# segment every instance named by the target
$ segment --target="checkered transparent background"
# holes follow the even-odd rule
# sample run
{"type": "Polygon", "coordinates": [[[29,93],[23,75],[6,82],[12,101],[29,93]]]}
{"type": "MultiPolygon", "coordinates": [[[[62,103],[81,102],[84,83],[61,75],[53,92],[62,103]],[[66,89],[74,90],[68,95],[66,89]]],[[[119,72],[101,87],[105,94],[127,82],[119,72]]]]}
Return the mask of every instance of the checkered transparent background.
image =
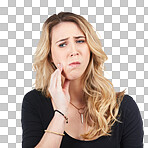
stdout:
{"type": "Polygon", "coordinates": [[[23,97],[26,93],[32,89],[32,85],[35,81],[35,72],[32,71],[32,61],[35,50],[40,37],[41,29],[43,23],[48,17],[54,13],[57,13],[61,11],[68,11],[79,14],[86,18],[94,27],[97,31],[103,45],[103,49],[108,56],[108,59],[105,63],[106,71],[105,76],[112,81],[117,92],[127,88],[127,94],[131,95],[137,103],[142,116],[144,128],[144,148],[148,147],[148,72],[148,0],[0,0],[0,147],[5,148],[21,148],[21,136],[22,132],[21,125],[21,105],[23,97]]]}

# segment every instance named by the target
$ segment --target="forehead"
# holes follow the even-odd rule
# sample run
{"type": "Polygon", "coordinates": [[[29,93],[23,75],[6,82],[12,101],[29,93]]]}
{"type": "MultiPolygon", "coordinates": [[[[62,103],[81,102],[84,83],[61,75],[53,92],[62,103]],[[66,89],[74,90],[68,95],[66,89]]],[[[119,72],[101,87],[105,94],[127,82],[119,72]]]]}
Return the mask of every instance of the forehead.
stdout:
{"type": "Polygon", "coordinates": [[[76,23],[70,22],[63,22],[57,25],[52,28],[51,36],[53,40],[55,40],[68,37],[73,36],[84,35],[84,34],[76,23]]]}

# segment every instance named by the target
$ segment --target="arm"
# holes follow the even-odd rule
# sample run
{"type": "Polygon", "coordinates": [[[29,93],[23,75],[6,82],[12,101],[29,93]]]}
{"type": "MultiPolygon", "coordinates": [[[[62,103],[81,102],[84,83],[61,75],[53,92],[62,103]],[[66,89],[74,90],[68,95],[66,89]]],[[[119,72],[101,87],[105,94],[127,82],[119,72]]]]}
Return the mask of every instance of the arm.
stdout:
{"type": "Polygon", "coordinates": [[[126,106],[127,107],[124,115],[124,120],[123,125],[124,123],[124,128],[121,141],[121,148],[143,148],[143,126],[142,119],[140,113],[140,112],[136,103],[135,102],[132,97],[128,96],[127,95],[126,106]]]}
{"type": "MultiPolygon", "coordinates": [[[[23,136],[23,140],[22,144],[23,148],[31,148],[36,146],[36,148],[43,148],[47,147],[56,148],[60,147],[62,136],[51,133],[44,133],[44,131],[41,120],[42,116],[39,111],[40,107],[39,106],[40,102],[36,101],[38,96],[30,95],[29,94],[24,97],[22,108],[22,120],[23,136]],[[35,101],[30,101],[30,100],[34,100],[35,101]],[[35,97],[34,99],[31,97],[35,97]]],[[[52,75],[49,90],[52,96],[56,109],[60,110],[65,115],[67,114],[69,94],[68,90],[69,88],[69,81],[65,81],[63,88],[61,86],[61,72],[57,69],[52,75]]],[[[65,119],[62,115],[57,112],[55,112],[55,114],[48,126],[46,130],[54,132],[61,133],[61,135],[64,131],[65,125],[65,119]]]]}
{"type": "MultiPolygon", "coordinates": [[[[41,140],[35,148],[45,148],[49,147],[54,148],[59,148],[62,140],[63,136],[57,135],[52,133],[48,133],[46,132],[43,136],[41,140]]],[[[55,113],[55,114],[52,120],[47,129],[49,131],[53,131],[59,133],[64,133],[65,125],[65,120],[63,116],[56,112],[55,113]]]]}
{"type": "MultiPolygon", "coordinates": [[[[32,148],[36,146],[36,148],[42,148],[47,147],[56,148],[60,147],[60,144],[63,136],[58,135],[50,133],[44,133],[44,129],[45,130],[43,127],[41,118],[42,114],[40,114],[40,106],[37,104],[40,104],[38,96],[35,92],[34,90],[33,92],[29,93],[28,94],[24,96],[22,107],[22,120],[23,136],[22,147],[25,148],[32,148]]],[[[52,119],[51,116],[48,118],[51,118],[49,124],[47,128],[47,130],[52,131],[59,133],[63,133],[64,132],[65,124],[65,119],[62,115],[57,112],[56,111],[52,119]]]]}

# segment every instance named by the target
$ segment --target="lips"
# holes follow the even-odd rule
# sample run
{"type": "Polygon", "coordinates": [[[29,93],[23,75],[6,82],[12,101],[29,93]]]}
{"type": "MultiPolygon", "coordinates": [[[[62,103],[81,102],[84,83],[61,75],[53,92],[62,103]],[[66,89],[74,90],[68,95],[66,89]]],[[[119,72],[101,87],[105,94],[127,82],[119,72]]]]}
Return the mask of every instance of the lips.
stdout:
{"type": "Polygon", "coordinates": [[[79,62],[73,62],[68,65],[76,65],[81,63],[79,62]]]}
{"type": "Polygon", "coordinates": [[[78,61],[74,62],[73,62],[69,64],[70,68],[76,68],[80,66],[78,65],[82,64],[78,61]]]}

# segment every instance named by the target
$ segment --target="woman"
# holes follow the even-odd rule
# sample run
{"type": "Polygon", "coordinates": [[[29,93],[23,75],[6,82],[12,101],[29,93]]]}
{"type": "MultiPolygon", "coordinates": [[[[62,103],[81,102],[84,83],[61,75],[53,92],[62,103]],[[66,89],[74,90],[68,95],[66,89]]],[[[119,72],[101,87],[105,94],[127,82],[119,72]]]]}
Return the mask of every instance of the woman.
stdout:
{"type": "Polygon", "coordinates": [[[41,37],[35,54],[34,65],[33,65],[37,73],[36,74],[35,89],[27,93],[24,97],[22,107],[22,119],[23,137],[22,146],[25,148],[33,147],[40,148],[44,148],[48,147],[53,148],[91,148],[89,147],[98,148],[143,148],[143,134],[142,121],[139,110],[134,100],[128,95],[124,95],[125,91],[116,93],[111,82],[103,76],[103,65],[107,58],[106,54],[102,50],[100,41],[93,28],[82,16],[67,12],[62,12],[57,15],[55,14],[48,18],[44,23],[41,37]]]}

